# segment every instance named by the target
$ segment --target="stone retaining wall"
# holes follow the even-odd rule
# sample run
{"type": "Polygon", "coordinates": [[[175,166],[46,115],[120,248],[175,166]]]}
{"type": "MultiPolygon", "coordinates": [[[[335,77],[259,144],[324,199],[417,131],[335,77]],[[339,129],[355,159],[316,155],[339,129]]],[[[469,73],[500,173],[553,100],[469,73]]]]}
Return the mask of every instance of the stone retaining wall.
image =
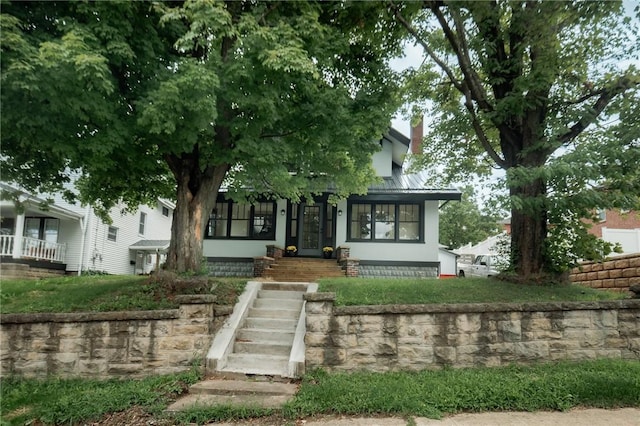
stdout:
{"type": "Polygon", "coordinates": [[[180,309],[169,310],[130,312],[45,314],[6,314],[0,316],[0,376],[42,377],[47,375],[100,378],[124,376],[144,376],[154,374],[167,374],[187,370],[197,361],[202,362],[217,330],[232,311],[232,307],[214,305],[215,296],[179,296],[180,309]]]}
{"type": "Polygon", "coordinates": [[[503,304],[409,305],[334,307],[334,293],[306,294],[306,369],[321,367],[331,370],[351,371],[356,370],[381,371],[434,369],[449,366],[460,367],[497,366],[515,363],[533,363],[560,360],[580,360],[602,358],[640,359],[640,300],[629,300],[594,302],[503,304]]]}
{"type": "Polygon", "coordinates": [[[570,278],[571,282],[591,287],[623,292],[629,291],[629,287],[633,285],[640,285],[640,253],[616,257],[600,262],[585,262],[578,267],[573,269],[570,274],[570,278]]]}

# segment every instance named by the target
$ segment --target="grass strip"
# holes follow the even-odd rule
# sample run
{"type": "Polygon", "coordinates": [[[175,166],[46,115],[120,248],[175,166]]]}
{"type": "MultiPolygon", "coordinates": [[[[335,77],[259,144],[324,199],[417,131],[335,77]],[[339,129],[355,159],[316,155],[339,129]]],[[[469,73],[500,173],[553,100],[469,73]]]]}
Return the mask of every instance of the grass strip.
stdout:
{"type": "Polygon", "coordinates": [[[112,311],[176,309],[179,305],[172,300],[176,294],[213,294],[217,296],[216,303],[235,305],[237,296],[244,290],[247,279],[237,278],[214,278],[194,279],[170,276],[151,277],[139,276],[119,276],[97,275],[95,276],[71,276],[38,280],[3,280],[0,289],[0,313],[51,313],[74,312],[105,312],[112,311]]]}
{"type": "Polygon", "coordinates": [[[577,285],[525,285],[511,283],[494,279],[480,278],[424,279],[376,279],[330,278],[319,280],[319,292],[336,292],[336,306],[403,304],[493,303],[505,303],[613,300],[627,298],[624,293],[599,290],[577,285]]]}
{"type": "Polygon", "coordinates": [[[449,369],[435,371],[379,373],[364,372],[350,373],[329,373],[319,370],[307,374],[295,399],[285,407],[284,414],[288,419],[321,414],[364,415],[398,415],[440,418],[444,415],[462,412],[564,410],[579,406],[599,408],[611,408],[640,406],[640,363],[636,361],[610,360],[598,360],[589,362],[571,363],[566,362],[531,366],[514,366],[495,368],[449,369]]]}
{"type": "Polygon", "coordinates": [[[351,415],[355,416],[378,415],[437,418],[461,412],[565,410],[575,407],[611,408],[640,407],[640,363],[636,360],[620,360],[604,359],[595,361],[550,363],[533,366],[516,366],[485,368],[449,369],[431,371],[374,373],[370,372],[342,373],[329,373],[323,370],[316,370],[304,375],[298,394],[281,409],[268,409],[251,406],[234,407],[227,405],[194,408],[175,414],[169,419],[161,412],[190,385],[201,378],[195,370],[181,374],[134,380],[121,380],[3,379],[0,386],[2,399],[2,424],[28,424],[39,421],[45,424],[78,424],[98,419],[105,415],[138,406],[168,424],[180,424],[246,420],[267,416],[272,422],[283,424],[296,419],[321,415],[351,415]]]}
{"type": "Polygon", "coordinates": [[[157,376],[134,380],[115,379],[103,380],[49,378],[44,380],[32,379],[6,378],[0,382],[2,401],[2,425],[22,425],[40,422],[47,424],[78,424],[98,419],[108,413],[123,411],[135,406],[141,407],[149,414],[159,416],[169,402],[187,390],[188,386],[202,378],[195,368],[187,372],[171,375],[157,376]]]}

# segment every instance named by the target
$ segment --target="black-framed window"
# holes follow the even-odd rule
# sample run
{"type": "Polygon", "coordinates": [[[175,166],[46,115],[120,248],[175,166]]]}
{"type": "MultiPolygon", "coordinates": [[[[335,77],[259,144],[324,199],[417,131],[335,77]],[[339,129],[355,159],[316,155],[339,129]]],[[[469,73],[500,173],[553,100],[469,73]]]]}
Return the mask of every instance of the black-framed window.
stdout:
{"type": "Polygon", "coordinates": [[[350,241],[368,241],[417,242],[422,241],[422,231],[424,224],[422,204],[413,203],[392,203],[386,202],[372,203],[354,202],[349,204],[348,213],[348,236],[350,241]]]}
{"type": "Polygon", "coordinates": [[[275,239],[275,216],[276,206],[275,202],[260,202],[253,204],[241,204],[230,201],[221,201],[216,203],[209,219],[205,232],[205,238],[269,239],[275,239]]]}

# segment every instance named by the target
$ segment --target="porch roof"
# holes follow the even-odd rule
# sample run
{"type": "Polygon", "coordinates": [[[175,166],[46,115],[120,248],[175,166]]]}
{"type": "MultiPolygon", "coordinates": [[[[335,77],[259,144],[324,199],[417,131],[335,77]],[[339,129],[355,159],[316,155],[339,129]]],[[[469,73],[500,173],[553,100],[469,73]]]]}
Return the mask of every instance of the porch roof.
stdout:
{"type": "Polygon", "coordinates": [[[170,240],[139,240],[139,241],[128,247],[130,250],[145,251],[165,251],[169,248],[170,240]]]}
{"type": "MultiPolygon", "coordinates": [[[[50,216],[61,219],[71,219],[78,220],[83,218],[85,214],[74,211],[50,202],[49,201],[27,192],[17,187],[11,185],[5,182],[0,182],[0,190],[7,193],[18,194],[17,196],[27,212],[50,216]]],[[[16,214],[14,202],[7,202],[3,204],[3,209],[13,210],[13,214],[16,214]]]]}

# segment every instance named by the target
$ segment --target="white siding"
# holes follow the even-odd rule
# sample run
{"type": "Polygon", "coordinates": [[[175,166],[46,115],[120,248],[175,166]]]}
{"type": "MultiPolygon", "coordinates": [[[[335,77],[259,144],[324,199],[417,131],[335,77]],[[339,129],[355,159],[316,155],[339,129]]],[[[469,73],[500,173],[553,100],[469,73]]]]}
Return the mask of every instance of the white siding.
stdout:
{"type": "Polygon", "coordinates": [[[392,176],[392,154],[393,148],[391,143],[387,141],[383,141],[381,150],[373,154],[372,159],[373,167],[376,171],[376,174],[381,177],[388,177],[392,176]]]}
{"type": "MultiPolygon", "coordinates": [[[[105,271],[111,274],[132,274],[136,271],[130,261],[136,261],[136,253],[128,248],[140,240],[170,240],[171,231],[172,211],[167,218],[162,215],[161,204],[154,207],[142,206],[134,213],[121,213],[123,205],[118,205],[109,212],[113,224],[108,225],[92,213],[87,232],[87,245],[85,249],[83,270],[105,271]],[[147,213],[144,236],[139,234],[139,222],[141,212],[147,213]],[[116,241],[109,241],[107,237],[109,225],[118,228],[116,241]]],[[[151,263],[143,262],[146,266],[143,272],[148,272],[155,267],[155,255],[152,255],[151,263]]]]}
{"type": "Polygon", "coordinates": [[[611,253],[610,256],[613,256],[640,252],[640,229],[615,229],[603,227],[602,230],[602,239],[607,242],[620,244],[623,253],[611,253]]]}

